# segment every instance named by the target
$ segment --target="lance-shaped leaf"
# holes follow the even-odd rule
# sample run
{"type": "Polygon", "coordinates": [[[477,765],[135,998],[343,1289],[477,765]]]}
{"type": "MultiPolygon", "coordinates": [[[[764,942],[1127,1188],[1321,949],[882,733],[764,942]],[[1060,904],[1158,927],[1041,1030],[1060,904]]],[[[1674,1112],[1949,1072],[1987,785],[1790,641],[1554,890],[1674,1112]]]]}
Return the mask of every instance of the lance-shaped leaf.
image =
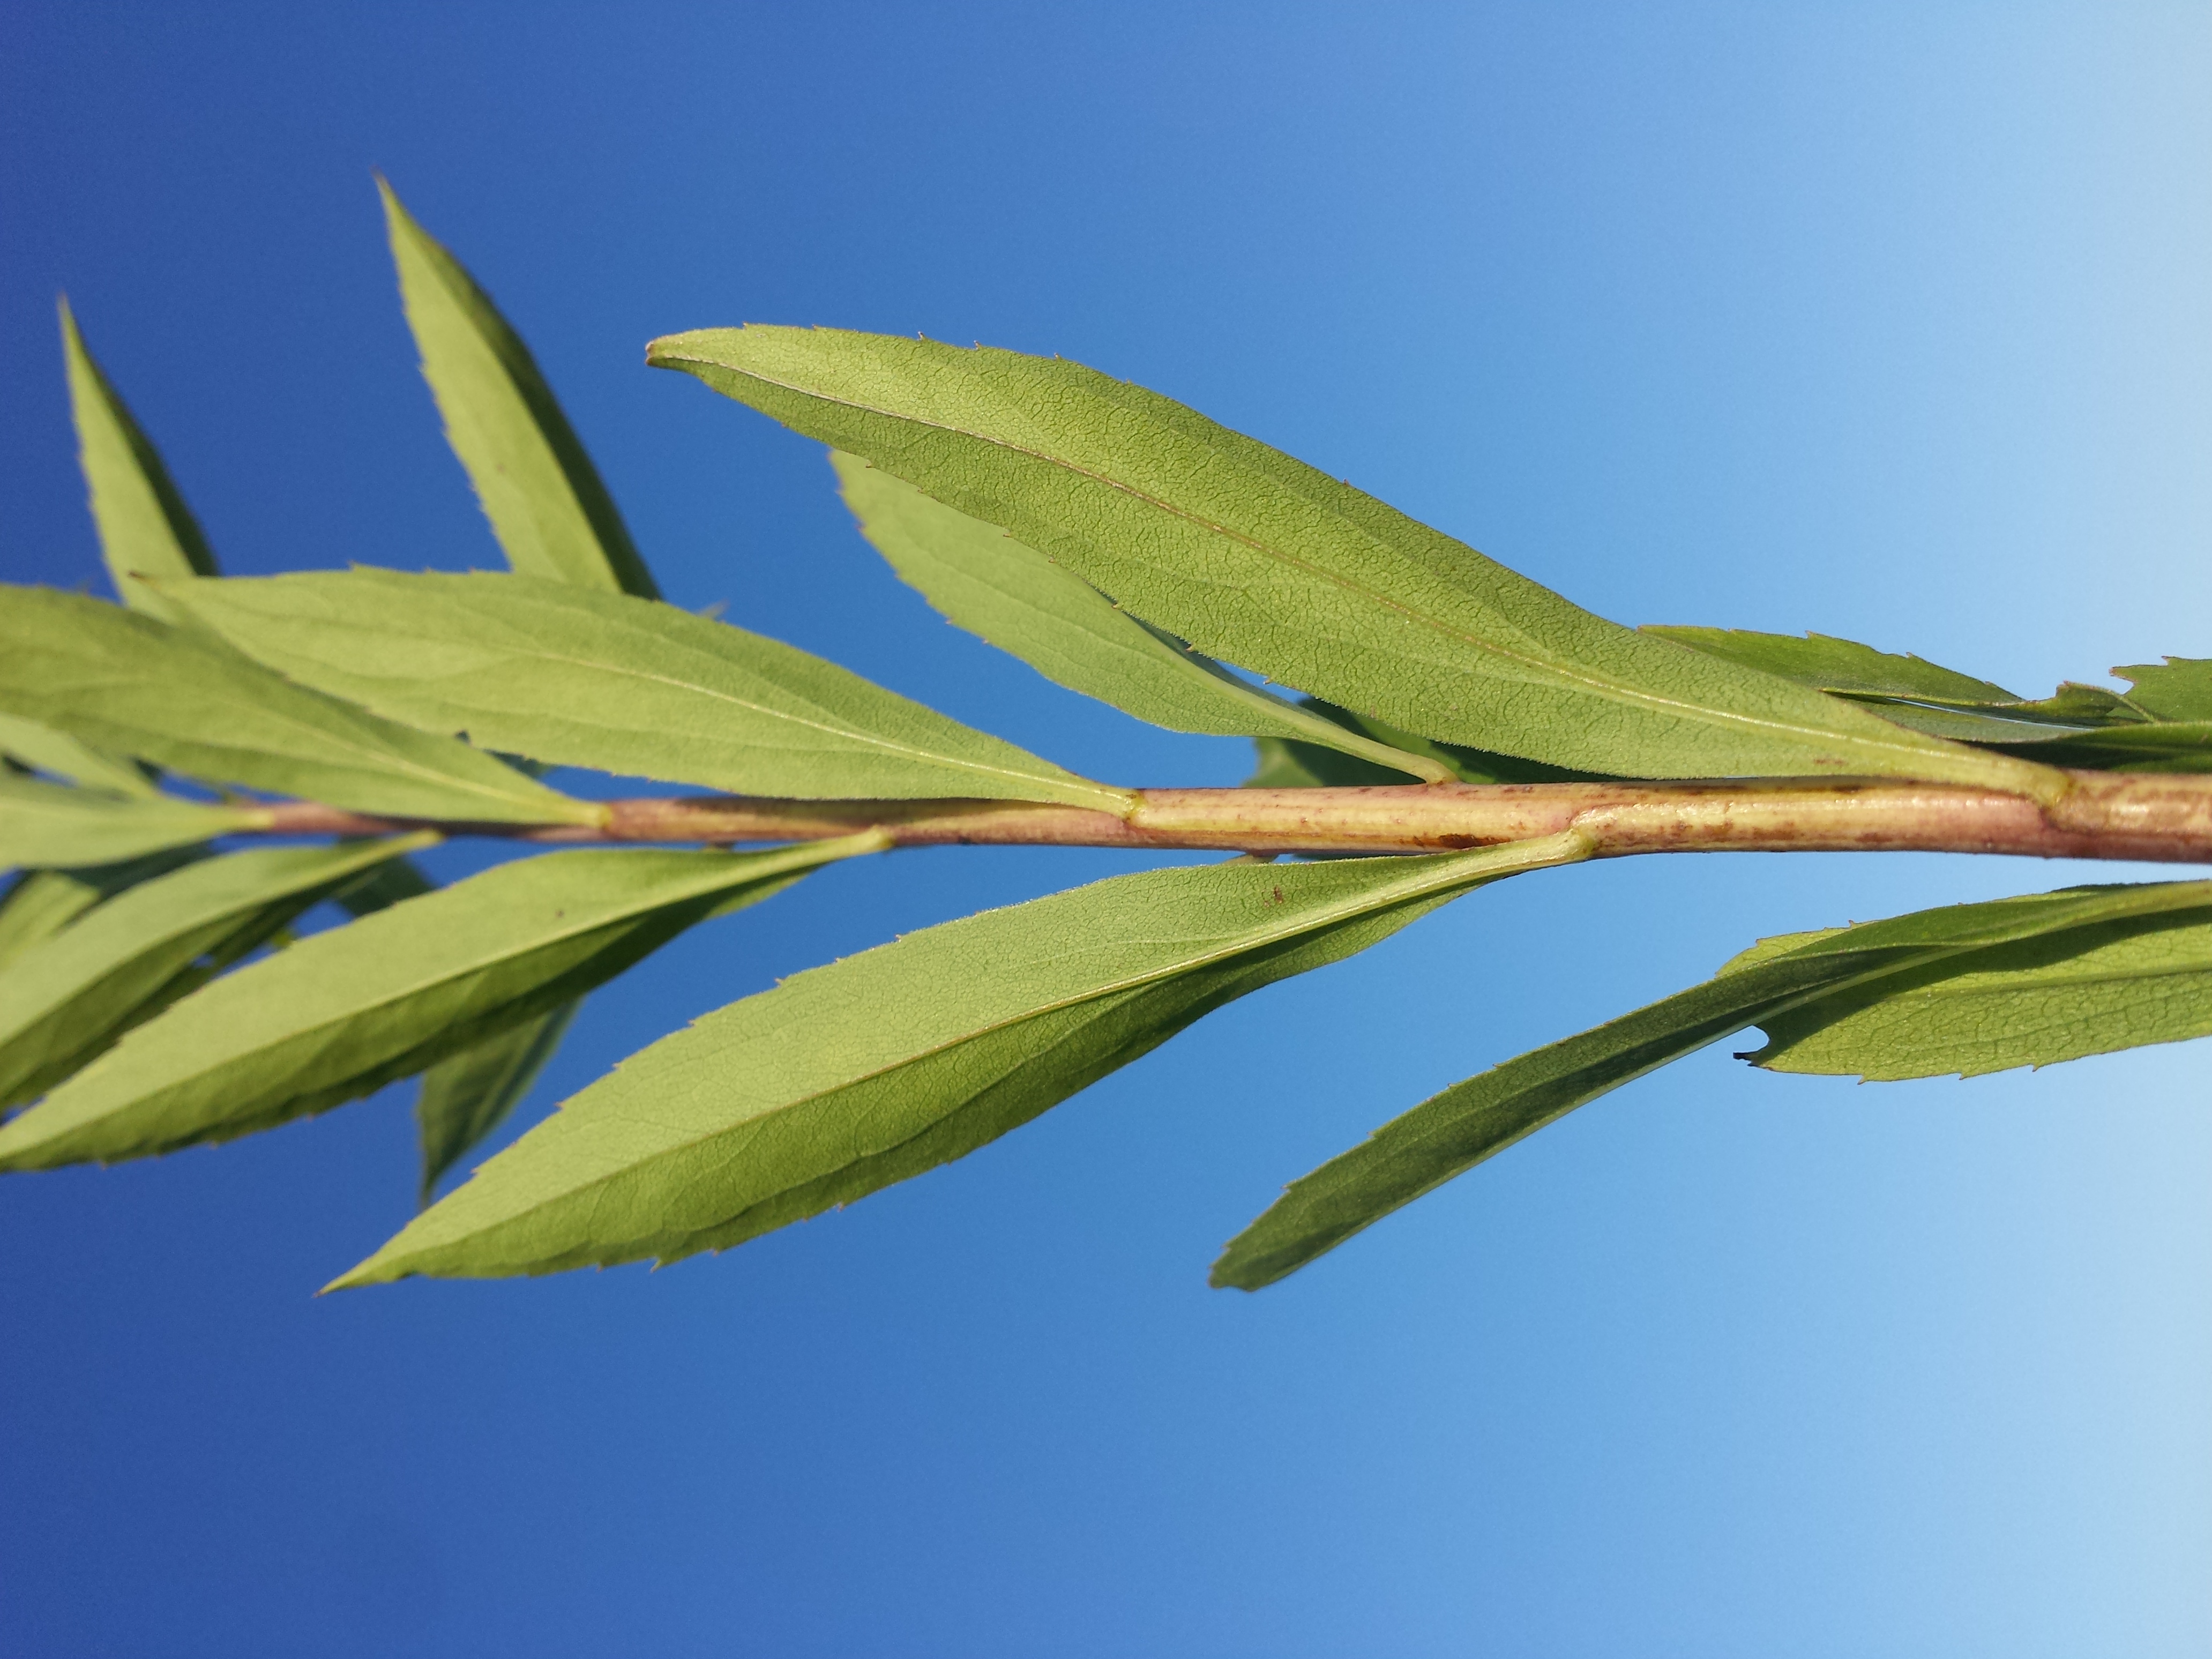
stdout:
{"type": "Polygon", "coordinates": [[[533,1128],[341,1281],[348,1285],[420,1274],[473,1277],[542,1272],[726,1248],[963,1156],[1147,1052],[1209,1011],[1267,983],[1350,956],[1483,881],[1587,855],[1587,843],[1573,834],[1443,858],[1343,860],[1285,867],[1231,864],[1136,874],[939,926],[818,969],[715,1012],[634,1056],[533,1128]]]}
{"type": "Polygon", "coordinates": [[[1805,688],[1610,623],[1355,489],[1153,393],[1060,360],[836,331],[751,326],[670,336],[648,347],[648,362],[684,370],[804,433],[872,462],[959,510],[1003,527],[1141,617],[1210,654],[1426,737],[1574,768],[1638,775],[1697,776],[1838,773],[1913,776],[2056,797],[2064,781],[2021,763],[1953,747],[1805,688]]]}
{"type": "Polygon", "coordinates": [[[167,612],[159,594],[131,580],[133,575],[214,575],[217,566],[205,539],[155,451],[87,350],[66,300],[59,310],[67,377],[82,469],[105,561],[124,602],[166,618],[167,612]]]}
{"type": "Polygon", "coordinates": [[[26,1170],[156,1154],[198,1142],[225,1140],[355,1099],[541,1015],[620,972],[699,920],[769,896],[822,862],[883,847],[884,838],[871,835],[758,854],[586,849],[523,859],[309,938],[205,986],[145,1025],[0,1130],[0,1170],[26,1170]]]}
{"type": "Polygon", "coordinates": [[[2160,721],[2212,722],[2212,659],[2196,659],[2166,657],[2160,665],[2142,665],[2116,668],[2112,672],[2132,682],[2130,701],[2160,721]]]}
{"type": "MultiPolygon", "coordinates": [[[[1458,781],[1482,784],[1604,781],[1601,775],[1425,739],[1313,698],[1305,698],[1301,706],[1317,717],[1432,763],[1458,781]]],[[[1244,784],[1248,787],[1359,787],[1396,784],[1396,778],[1352,754],[1327,750],[1298,739],[1255,738],[1260,769],[1244,784]]]]}
{"type": "Polygon", "coordinates": [[[1885,718],[1942,738],[1987,745],[2043,764],[2116,770],[2197,771],[2212,769],[2212,684],[2197,663],[2170,659],[2167,666],[2115,670],[2128,678],[2144,676],[2150,692],[2124,698],[2102,688],[2068,682],[2049,698],[2030,700],[1920,659],[1883,653],[1865,646],[1819,635],[1802,637],[1711,629],[1649,626],[1642,631],[1875,707],[1885,718]]]}
{"type": "Polygon", "coordinates": [[[409,215],[382,178],[377,180],[407,318],[450,442],[465,470],[511,568],[520,574],[656,599],[657,589],[605,486],[524,343],[462,265],[409,215]]]}
{"type": "Polygon", "coordinates": [[[2164,721],[2110,725],[2093,731],[2070,732],[2028,750],[2015,747],[2011,752],[2029,753],[2056,765],[2124,772],[2200,773],[2212,771],[2212,720],[2164,721]]]}
{"type": "Polygon", "coordinates": [[[1370,1139],[1291,1184],[1279,1200],[1230,1244],[1212,1271],[1214,1285],[1255,1291],[1285,1276],[1384,1216],[1597,1097],[1742,1029],[1786,1018],[1818,1023],[1822,1008],[1855,1010],[1877,1003],[1891,986],[1917,988],[1953,975],[1971,979],[1985,962],[2012,963],[2020,950],[2058,951],[2095,945],[2114,929],[2199,934],[2212,915],[2212,882],[2083,889],[1932,910],[1861,926],[1766,940],[1728,963],[1714,979],[1595,1029],[1520,1056],[1439,1094],[1377,1130],[1370,1139]]]}
{"type": "Polygon", "coordinates": [[[185,847],[111,864],[80,867],[35,869],[20,872],[0,900],[0,970],[36,945],[62,931],[88,910],[143,881],[167,873],[205,855],[204,848],[185,847]]]}
{"type": "Polygon", "coordinates": [[[171,592],[197,620],[285,675],[430,731],[465,730],[478,744],[540,760],[763,795],[820,798],[959,797],[1054,801],[1118,811],[1129,804],[1124,793],[1089,781],[797,649],[666,605],[519,576],[357,571],[172,585],[171,592]]]}
{"type": "Polygon", "coordinates": [[[2070,929],[1903,974],[1762,1020],[1769,1043],[1746,1059],[1779,1072],[1858,1075],[1871,1082],[1957,1073],[1969,1076],[2212,1035],[2212,910],[2178,925],[2172,917],[2134,918],[2070,929]]]}
{"type": "Polygon", "coordinates": [[[1681,643],[1705,653],[1832,692],[1964,704],[2010,704],[2022,702],[2017,695],[1996,684],[1935,665],[1915,655],[1884,653],[1863,644],[1814,633],[1802,636],[1700,627],[1647,625],[1639,631],[1681,643]]]}
{"type": "Polygon", "coordinates": [[[440,1179],[462,1158],[495,1130],[526,1096],[560,1044],[580,1004],[572,1001],[431,1066],[423,1075],[416,1108],[422,1154],[421,1200],[427,1206],[440,1179]]]}
{"type": "Polygon", "coordinates": [[[865,535],[904,580],[951,622],[1024,661],[1052,680],[1165,729],[1199,734],[1295,739],[1334,750],[1384,771],[1383,781],[1452,781],[1455,770],[1431,755],[1399,750],[1252,686],[1130,615],[1086,582],[998,529],[944,505],[900,479],[852,456],[831,452],[844,498],[865,535]]]}
{"type": "MultiPolygon", "coordinates": [[[[88,598],[41,588],[0,586],[0,709],[45,723],[104,749],[143,757],[195,777],[300,796],[344,808],[392,816],[507,823],[596,823],[605,809],[557,794],[499,761],[453,738],[398,724],[287,680],[194,629],[179,629],[88,598]]],[[[123,854],[100,850],[67,861],[81,863],[123,854]]]]}
{"type": "Polygon", "coordinates": [[[33,720],[0,712],[0,754],[30,769],[45,772],[78,785],[112,795],[139,799],[161,799],[161,793],[145,774],[130,763],[98,751],[67,734],[33,720]]]}
{"type": "Polygon", "coordinates": [[[203,805],[166,797],[146,800],[129,799],[21,777],[0,775],[0,867],[72,866],[127,860],[267,824],[270,815],[262,808],[203,805]]]}
{"type": "MultiPolygon", "coordinates": [[[[416,1106],[422,1160],[422,1200],[426,1205],[439,1178],[469,1150],[498,1126],[521,1100],[556,1049],[581,1004],[578,999],[436,1063],[423,1073],[416,1106]]],[[[435,886],[412,861],[403,858],[388,861],[339,896],[339,902],[357,918],[435,890],[435,886]]]]}
{"type": "Polygon", "coordinates": [[[261,848],[208,860],[133,887],[27,952],[0,972],[0,1109],[33,1098],[106,1049],[115,1039],[254,949],[299,915],[383,860],[436,839],[428,835],[333,847],[261,848]]]}

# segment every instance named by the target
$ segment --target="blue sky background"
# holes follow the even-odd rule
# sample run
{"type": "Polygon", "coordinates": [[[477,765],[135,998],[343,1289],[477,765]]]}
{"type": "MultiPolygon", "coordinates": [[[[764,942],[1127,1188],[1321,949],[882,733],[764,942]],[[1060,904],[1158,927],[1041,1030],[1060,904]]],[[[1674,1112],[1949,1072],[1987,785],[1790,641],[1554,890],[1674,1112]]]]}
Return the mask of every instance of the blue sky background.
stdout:
{"type": "MultiPolygon", "coordinates": [[[[0,1651],[11,1655],[2199,1655],[2212,1644],[2212,1132],[2203,1043],[1982,1080],[1876,1086],[1755,1074],[1718,1048],[1588,1109],[1261,1297],[1206,1291],[1214,1249],[1291,1178],[1443,1084],[1690,982],[1760,934],[2150,870],[1841,856],[1627,861],[1529,877],[1462,902],[1363,958],[1249,1000],[964,1164],[715,1260],[532,1282],[309,1295],[406,1218],[415,1174],[404,1090],[213,1152],[5,1182],[0,1237],[0,1651]]],[[[1353,481],[1613,618],[1838,632],[2038,691],[2163,653],[2212,655],[2212,15],[2203,6],[118,6],[11,0],[0,40],[0,574],[74,586],[95,577],[52,323],[62,288],[233,569],[497,562],[412,363],[369,179],[380,167],[531,339],[672,598],[811,648],[1092,775],[1133,784],[1237,781],[1241,745],[1158,733],[1060,690],[933,617],[850,531],[818,449],[640,359],[651,335],[741,320],[835,324],[1060,353],[1154,387],[1353,481]]],[[[1130,867],[1109,854],[943,851],[840,868],[693,935],[592,999],[526,1116],[686,1018],[898,931],[1130,867]]]]}

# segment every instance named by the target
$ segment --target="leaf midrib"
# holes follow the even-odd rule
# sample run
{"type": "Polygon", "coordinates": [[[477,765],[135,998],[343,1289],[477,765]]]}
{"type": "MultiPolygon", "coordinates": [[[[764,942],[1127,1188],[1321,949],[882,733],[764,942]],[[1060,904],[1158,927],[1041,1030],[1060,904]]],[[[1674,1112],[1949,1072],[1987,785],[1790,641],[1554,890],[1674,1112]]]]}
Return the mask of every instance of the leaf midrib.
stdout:
{"type": "MultiPolygon", "coordinates": [[[[358,724],[345,704],[333,702],[341,730],[335,733],[283,707],[258,703],[230,684],[228,673],[220,690],[204,685],[192,689],[232,714],[242,707],[260,719],[272,720],[295,738],[303,733],[316,744],[384,765],[366,768],[389,775],[395,769],[413,781],[441,784],[487,799],[537,811],[541,817],[550,808],[568,805],[567,799],[552,791],[511,793],[494,787],[490,783],[438,769],[389,747],[375,746],[357,733],[358,724]]],[[[238,744],[182,736],[170,740],[198,747],[251,754],[264,752],[238,744]]],[[[144,678],[124,678],[92,683],[94,692],[146,689],[144,678]]],[[[564,811],[558,821],[592,822],[596,816],[585,803],[576,803],[581,815],[564,811]]],[[[313,756],[280,757],[320,765],[313,756]]],[[[288,691],[307,691],[286,682],[288,691]]]]}
{"type": "Polygon", "coordinates": [[[383,1010],[456,981],[499,967],[501,963],[526,962],[549,948],[630,922],[666,907],[787,874],[794,867],[804,870],[815,862],[804,860],[750,871],[741,878],[723,883],[704,882],[683,892],[659,896],[650,902],[540,935],[526,950],[480,957],[414,981],[377,999],[303,1026],[252,1048],[221,1055],[190,1073],[161,1085],[159,1092],[167,1094],[200,1082],[213,1072],[359,1017],[383,1010]]]}
{"type": "MultiPolygon", "coordinates": [[[[1377,895],[1345,899],[1307,916],[1301,925],[1247,934],[1238,943],[1026,1008],[776,1104],[759,1115],[700,1132],[651,1154],[648,1158],[603,1174],[547,1195],[488,1224],[500,1229],[513,1226],[556,1204],[574,1200],[645,1166],[684,1156],[750,1123],[762,1123],[1036,1019],[1222,963],[1256,950],[1322,930],[1447,889],[1459,880],[1486,879],[1490,866],[1471,872],[1462,864],[1453,872],[1437,871],[1401,882],[1377,895]]],[[[1501,876],[1587,856],[1588,840],[1572,830],[1540,841],[1561,853],[1559,859],[1531,853],[1538,841],[1512,843],[1521,859],[1497,860],[1501,876]]],[[[1504,852],[1509,848],[1489,848],[1455,858],[1471,860],[1504,852]]],[[[883,1150],[891,1152],[929,1130],[928,1124],[883,1150]]],[[[466,1232],[430,1248],[449,1248],[471,1236],[466,1232]]],[[[766,1202],[781,1194],[769,1193],[757,1202],[766,1202]]]]}
{"type": "MultiPolygon", "coordinates": [[[[1832,745],[1838,742],[1924,760],[1932,753],[1926,745],[1888,741],[1872,734],[1844,733],[1781,720],[1711,708],[1591,675],[1546,658],[1516,651],[1472,635],[1423,613],[1358,581],[1210,520],[1141,489],[1055,455],[948,422],[900,414],[859,401],[792,385],[757,369],[738,369],[707,358],[682,358],[754,380],[795,395],[929,429],[945,432],[1021,454],[1126,494],[1158,509],[1246,546],[1266,557],[1302,571],[1376,604],[1431,632],[1517,665],[1585,687],[1594,693],[1698,722],[1765,731],[1832,745]]],[[[1342,515],[1310,498],[1301,498],[1342,523],[1342,515]]],[[[1243,471],[1251,471],[1224,451],[1208,448],[1243,471]]],[[[1364,541],[1376,539],[1352,526],[1364,541]]]]}
{"type": "MultiPolygon", "coordinates": [[[[991,776],[1066,789],[1066,786],[1048,777],[983,763],[960,760],[826,722],[828,717],[815,720],[775,709],[742,696],[684,679],[588,658],[576,657],[532,644],[523,649],[497,647],[513,658],[532,658],[557,665],[582,668],[698,695],[774,720],[786,721],[833,737],[873,747],[888,754],[991,776]]],[[[1115,812],[1126,812],[1134,800],[1127,794],[1066,774],[1063,775],[1083,791],[1113,802],[1115,812]]],[[[691,652],[698,649],[676,642],[678,648],[691,652]]],[[[618,734],[621,727],[598,728],[618,734]]]]}

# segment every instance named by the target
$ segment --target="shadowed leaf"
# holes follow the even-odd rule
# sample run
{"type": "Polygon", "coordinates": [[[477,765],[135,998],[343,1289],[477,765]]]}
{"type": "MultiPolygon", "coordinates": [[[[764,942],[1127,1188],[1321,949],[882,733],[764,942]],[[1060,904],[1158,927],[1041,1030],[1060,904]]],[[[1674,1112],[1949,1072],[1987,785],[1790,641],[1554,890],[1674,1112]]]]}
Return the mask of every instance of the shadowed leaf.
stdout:
{"type": "Polygon", "coordinates": [[[158,594],[131,580],[133,575],[214,575],[218,568],[204,538],[155,451],[88,351],[66,301],[59,306],[66,371],[81,463],[105,561],[124,603],[167,619],[167,609],[158,594]]]}
{"type": "Polygon", "coordinates": [[[262,848],[212,858],[132,887],[23,954],[0,973],[0,1108],[30,1099],[83,1066],[117,1038],[256,948],[298,915],[379,862],[435,839],[423,835],[391,841],[356,842],[337,847],[262,848]]]}
{"type": "Polygon", "coordinates": [[[884,846],[879,836],[755,854],[587,849],[526,858],[311,937],[207,985],[137,1030],[31,1109],[0,1127],[0,1170],[26,1170],[150,1155],[199,1142],[225,1140],[355,1099],[573,1000],[707,916],[769,896],[820,863],[884,846]]]}
{"type": "MultiPolygon", "coordinates": [[[[104,749],[149,759],[194,777],[302,797],[352,810],[396,816],[509,823],[597,823],[604,810],[548,790],[495,758],[453,738],[396,724],[283,678],[194,629],[179,629],[82,596],[39,588],[0,586],[0,709],[40,721],[104,749]]],[[[95,852],[68,861],[122,854],[95,852]]]]}
{"type": "Polygon", "coordinates": [[[485,1277],[723,1249],[963,1156],[1140,1056],[1212,1009],[1273,981],[1347,957],[1483,881],[1585,855],[1587,844],[1573,835],[1443,858],[1354,860],[1279,867],[1232,864],[1136,874],[936,927],[789,981],[712,1014],[634,1056],[530,1131],[341,1281],[350,1285],[415,1274],[485,1277]]]}
{"type": "Polygon", "coordinates": [[[890,474],[833,450],[843,495],[866,536],[907,582],[953,623],[1030,665],[1050,680],[1166,729],[1200,734],[1301,739],[1355,757],[1394,784],[1411,776],[1437,782],[1455,777],[1453,769],[1424,753],[1405,753],[1252,686],[1122,611],[1098,591],[1000,530],[946,507],[890,474]]]}
{"type": "Polygon", "coordinates": [[[19,874],[0,899],[0,970],[34,945],[62,931],[92,908],[142,882],[170,872],[205,855],[204,848],[196,846],[163,850],[146,856],[105,865],[29,870],[19,874]]]}
{"type": "Polygon", "coordinates": [[[1000,526],[1151,623],[1214,656],[1424,736],[1565,766],[1637,775],[1710,776],[1836,773],[1913,776],[2052,797],[2063,781],[2019,763],[1946,744],[1802,687],[1607,622],[1348,486],[1157,395],[1061,360],[839,331],[750,326],[674,335],[652,343],[647,356],[909,482],[956,509],[1000,526]]]}
{"type": "Polygon", "coordinates": [[[377,179],[406,314],[447,434],[512,568],[520,574],[652,599],[659,592],[609,494],[526,345],[461,264],[407,213],[387,184],[377,179]]]}
{"type": "MultiPolygon", "coordinates": [[[[1792,1019],[1790,1030],[1810,1032],[1826,1009],[1856,1009],[1884,996],[1892,986],[1917,989],[1951,975],[1971,980],[1986,963],[2015,963],[2021,951],[2077,950],[2101,940],[2112,927],[2198,937],[2212,924],[2212,882],[2083,889],[1923,912],[1878,922],[1765,941],[1731,961],[1714,979],[1595,1029],[1528,1053],[1445,1091],[1377,1130],[1370,1139],[1292,1183],[1275,1204],[1229,1244],[1212,1273],[1214,1285],[1254,1291],[1284,1277],[1396,1209],[1597,1097],[1746,1027],[1792,1019]]],[[[2200,969],[2185,996],[2202,1017],[2205,991],[2200,969]]],[[[2026,1039],[2009,1064],[2031,1063],[2026,1039]]],[[[2170,1037],[2134,1035],[2111,1046],[2170,1037]]],[[[2163,1027],[2183,1035],[2186,1018],[2163,1027]]],[[[1826,1052],[1842,1053],[1848,1034],[1826,1052]]]]}
{"type": "Polygon", "coordinates": [[[422,1152],[421,1200],[427,1206],[441,1177],[497,1127],[526,1094],[558,1046],[580,1004],[572,1001],[429,1067],[423,1076],[416,1109],[422,1152]]]}
{"type": "Polygon", "coordinates": [[[2166,657],[2161,665],[2142,665],[2115,668],[2114,674],[2132,682],[2130,701],[2161,721],[2212,722],[2212,659],[2196,659],[2166,657]]]}
{"type": "Polygon", "coordinates": [[[1121,811],[1128,799],[786,645],[661,604],[517,576],[421,574],[361,570],[179,585],[171,591],[198,621],[289,677],[431,731],[464,730],[483,746],[542,760],[757,794],[819,798],[966,797],[1050,801],[1121,811]]]}
{"type": "Polygon", "coordinates": [[[0,754],[24,766],[106,794],[137,799],[163,799],[161,793],[143,771],[128,762],[102,753],[53,728],[19,716],[0,714],[0,754]]]}
{"type": "Polygon", "coordinates": [[[2160,915],[2084,926],[1893,976],[1761,1021],[1770,1041],[1747,1059],[1778,1072],[1857,1075],[1873,1082],[1951,1074],[1971,1076],[2212,1035],[2212,918],[2180,924],[2160,915]]]}
{"type": "Polygon", "coordinates": [[[270,817],[266,811],[248,807],[208,806],[165,797],[150,800],[132,800],[25,778],[0,775],[0,867],[65,867],[128,860],[264,824],[270,817]]]}

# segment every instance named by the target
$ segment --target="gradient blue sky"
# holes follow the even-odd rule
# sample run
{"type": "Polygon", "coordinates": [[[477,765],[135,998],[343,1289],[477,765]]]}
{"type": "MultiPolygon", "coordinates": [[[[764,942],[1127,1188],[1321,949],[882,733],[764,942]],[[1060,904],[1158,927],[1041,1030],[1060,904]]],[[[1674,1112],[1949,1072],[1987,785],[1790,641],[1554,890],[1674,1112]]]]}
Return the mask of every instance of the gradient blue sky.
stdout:
{"type": "MultiPolygon", "coordinates": [[[[9,1655],[2198,1656],[2212,1646],[2212,1133],[2203,1043],[1977,1081],[1873,1087],[1754,1074],[1719,1048],[1589,1108],[1263,1296],[1207,1291],[1212,1252],[1285,1182],[1444,1083],[1689,982],[1759,934],[2150,870],[1834,857],[1636,861],[1532,876],[1463,902],[1361,959],[1249,1000],[966,1163],[720,1259],[537,1282],[308,1295],[406,1218],[415,1159],[404,1091],[215,1152],[5,1182],[0,1214],[0,1651],[9,1655]]],[[[530,337],[671,596],[805,646],[1096,775],[1135,783],[1236,781],[1241,745],[1157,733],[1055,689],[933,617],[850,531],[817,448],[640,359],[653,334],[744,319],[845,325],[1060,353],[1161,390],[1352,480],[1614,618],[1838,632],[2037,690],[2165,652],[2212,655],[2212,10],[2185,6],[155,6],[11,0],[0,40],[0,572],[78,586],[98,568],[72,455],[52,308],[63,288],[233,568],[497,562],[411,362],[369,180],[380,167],[530,337]]],[[[901,930],[1128,866],[1110,854],[940,852],[842,868],[696,934],[592,1000],[527,1115],[685,1018],[901,930]]]]}

